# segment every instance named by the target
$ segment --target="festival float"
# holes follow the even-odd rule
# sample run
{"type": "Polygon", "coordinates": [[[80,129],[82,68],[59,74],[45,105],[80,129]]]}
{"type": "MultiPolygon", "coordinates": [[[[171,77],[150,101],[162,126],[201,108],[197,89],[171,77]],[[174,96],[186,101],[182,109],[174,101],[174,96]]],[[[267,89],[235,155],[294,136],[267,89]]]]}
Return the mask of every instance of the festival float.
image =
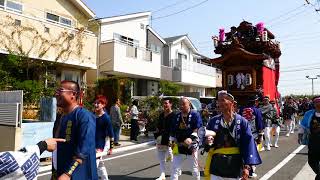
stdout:
{"type": "Polygon", "coordinates": [[[237,27],[231,27],[229,32],[225,33],[224,29],[219,29],[219,36],[214,36],[212,37],[215,48],[215,53],[221,55],[220,57],[212,59],[210,61],[223,71],[222,82],[223,89],[224,89],[234,95],[239,105],[246,105],[248,97],[256,95],[263,96],[269,96],[271,100],[276,100],[280,98],[277,86],[278,84],[280,73],[279,71],[280,65],[279,57],[281,56],[280,43],[275,40],[274,34],[267,29],[262,22],[255,25],[254,24],[244,21],[237,27]]]}

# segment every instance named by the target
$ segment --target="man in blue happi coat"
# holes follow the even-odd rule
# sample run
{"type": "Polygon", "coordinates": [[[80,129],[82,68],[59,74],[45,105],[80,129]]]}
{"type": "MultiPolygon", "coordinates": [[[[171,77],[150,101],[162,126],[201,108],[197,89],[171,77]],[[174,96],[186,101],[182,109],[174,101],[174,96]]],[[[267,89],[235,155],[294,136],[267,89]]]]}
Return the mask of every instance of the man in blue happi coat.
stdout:
{"type": "Polygon", "coordinates": [[[218,101],[219,109],[222,114],[212,118],[207,126],[207,129],[215,132],[216,134],[208,154],[205,171],[205,175],[206,179],[217,180],[228,178],[233,179],[238,179],[241,177],[246,180],[249,175],[250,166],[261,164],[262,162],[257,149],[254,138],[251,132],[251,127],[249,122],[243,117],[234,111],[234,97],[226,91],[220,91],[218,94],[218,101]]]}
{"type": "Polygon", "coordinates": [[[56,121],[54,127],[54,137],[64,138],[67,142],[63,143],[58,143],[57,149],[53,154],[53,168],[52,179],[57,179],[62,180],[66,179],[87,180],[94,180],[98,179],[97,175],[96,158],[95,136],[96,130],[95,118],[93,114],[78,105],[78,101],[80,93],[80,88],[77,82],[71,81],[62,81],[60,86],[56,91],[57,104],[62,110],[62,117],[56,121]]]}
{"type": "Polygon", "coordinates": [[[191,109],[191,102],[186,98],[184,97],[180,99],[180,112],[177,114],[176,119],[173,123],[173,127],[172,127],[169,139],[170,141],[174,142],[173,153],[174,154],[171,175],[170,180],[177,180],[180,173],[183,160],[184,156],[188,160],[188,164],[192,171],[195,180],[200,180],[200,175],[198,163],[198,137],[197,132],[200,127],[202,127],[202,121],[199,112],[195,111],[191,109]]]}

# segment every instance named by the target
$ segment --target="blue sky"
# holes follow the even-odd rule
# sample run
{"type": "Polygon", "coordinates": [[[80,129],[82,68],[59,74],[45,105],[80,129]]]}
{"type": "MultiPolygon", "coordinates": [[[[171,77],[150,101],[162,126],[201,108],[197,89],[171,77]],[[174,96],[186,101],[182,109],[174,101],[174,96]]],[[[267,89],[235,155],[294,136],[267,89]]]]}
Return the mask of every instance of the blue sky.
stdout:
{"type": "MultiPolygon", "coordinates": [[[[253,23],[264,22],[266,27],[275,34],[276,38],[281,44],[282,55],[280,58],[281,73],[279,89],[282,94],[311,94],[311,81],[305,78],[306,75],[313,76],[320,74],[320,56],[319,58],[320,47],[319,43],[320,37],[320,14],[315,13],[315,9],[319,6],[316,0],[308,0],[316,6],[306,5],[304,0],[270,0],[266,1],[256,0],[243,0],[239,1],[231,0],[208,0],[197,7],[170,17],[152,21],[152,27],[163,37],[173,36],[187,33],[200,52],[210,57],[216,57],[210,36],[218,34],[218,29],[223,27],[228,31],[231,26],[238,26],[241,21],[245,20],[253,23]]],[[[180,11],[203,1],[204,0],[102,0],[83,0],[95,12],[98,17],[105,17],[145,11],[151,11],[154,18],[163,16],[180,11]],[[154,12],[162,8],[176,3],[176,5],[158,12],[154,12]]],[[[314,80],[315,86],[315,93],[320,95],[320,79],[314,80]]]]}

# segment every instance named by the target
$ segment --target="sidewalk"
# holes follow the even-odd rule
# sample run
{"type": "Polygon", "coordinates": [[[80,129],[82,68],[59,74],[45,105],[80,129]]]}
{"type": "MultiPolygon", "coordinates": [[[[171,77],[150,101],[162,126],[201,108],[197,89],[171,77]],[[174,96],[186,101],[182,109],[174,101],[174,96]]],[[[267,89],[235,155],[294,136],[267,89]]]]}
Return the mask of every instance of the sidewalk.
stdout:
{"type": "Polygon", "coordinates": [[[315,174],[312,170],[308,164],[309,163],[306,163],[296,176],[293,180],[300,180],[304,179],[309,180],[315,179],[315,174]]]}
{"type": "MultiPolygon", "coordinates": [[[[152,132],[149,132],[148,137],[147,137],[144,135],[139,135],[138,137],[138,141],[130,141],[130,136],[128,136],[120,135],[120,138],[119,143],[122,145],[120,146],[115,146],[113,150],[113,154],[122,152],[139,148],[152,145],[154,144],[154,137],[152,132]]],[[[50,160],[41,162],[40,165],[40,172],[47,171],[51,169],[51,158],[50,160]]]]}
{"type": "Polygon", "coordinates": [[[139,135],[138,137],[138,141],[130,141],[130,136],[128,136],[120,135],[120,138],[119,143],[122,145],[120,146],[115,146],[114,149],[116,149],[129,146],[135,145],[148,142],[153,141],[154,141],[154,138],[153,133],[149,132],[148,137],[147,137],[143,134],[144,135],[139,135]]]}

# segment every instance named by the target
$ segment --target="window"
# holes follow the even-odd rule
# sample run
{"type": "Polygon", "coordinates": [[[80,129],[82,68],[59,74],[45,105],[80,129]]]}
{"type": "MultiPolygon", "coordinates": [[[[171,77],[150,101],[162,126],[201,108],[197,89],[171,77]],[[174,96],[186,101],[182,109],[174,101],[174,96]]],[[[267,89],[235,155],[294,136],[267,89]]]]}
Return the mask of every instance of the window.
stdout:
{"type": "Polygon", "coordinates": [[[71,20],[66,18],[60,17],[60,23],[61,23],[65,25],[71,26],[72,25],[72,21],[71,20]]]}
{"type": "Polygon", "coordinates": [[[138,47],[139,45],[139,41],[125,36],[119,35],[121,34],[114,33],[113,35],[114,39],[120,41],[129,45],[132,46],[138,47]]]}
{"type": "Polygon", "coordinates": [[[22,4],[17,3],[12,1],[7,1],[6,5],[7,9],[12,10],[16,12],[20,12],[21,14],[22,10],[22,4]]]}
{"type": "Polygon", "coordinates": [[[63,25],[72,26],[72,20],[69,19],[64,17],[61,17],[57,15],[50,13],[46,13],[46,17],[48,21],[53,22],[55,22],[63,25]]]}
{"type": "Polygon", "coordinates": [[[151,44],[149,48],[151,50],[155,52],[156,52],[160,53],[161,49],[160,46],[153,44],[151,44]]]}
{"type": "Polygon", "coordinates": [[[47,19],[51,21],[59,22],[59,16],[49,13],[47,13],[47,19]]]}
{"type": "Polygon", "coordinates": [[[15,24],[16,26],[20,26],[21,24],[21,20],[15,19],[15,24]]]}
{"type": "Polygon", "coordinates": [[[2,8],[3,10],[4,6],[4,0],[0,0],[0,8],[2,8]]]}
{"type": "Polygon", "coordinates": [[[78,71],[62,71],[61,79],[62,81],[65,80],[70,80],[74,81],[78,83],[80,83],[80,72],[78,71]]]}

